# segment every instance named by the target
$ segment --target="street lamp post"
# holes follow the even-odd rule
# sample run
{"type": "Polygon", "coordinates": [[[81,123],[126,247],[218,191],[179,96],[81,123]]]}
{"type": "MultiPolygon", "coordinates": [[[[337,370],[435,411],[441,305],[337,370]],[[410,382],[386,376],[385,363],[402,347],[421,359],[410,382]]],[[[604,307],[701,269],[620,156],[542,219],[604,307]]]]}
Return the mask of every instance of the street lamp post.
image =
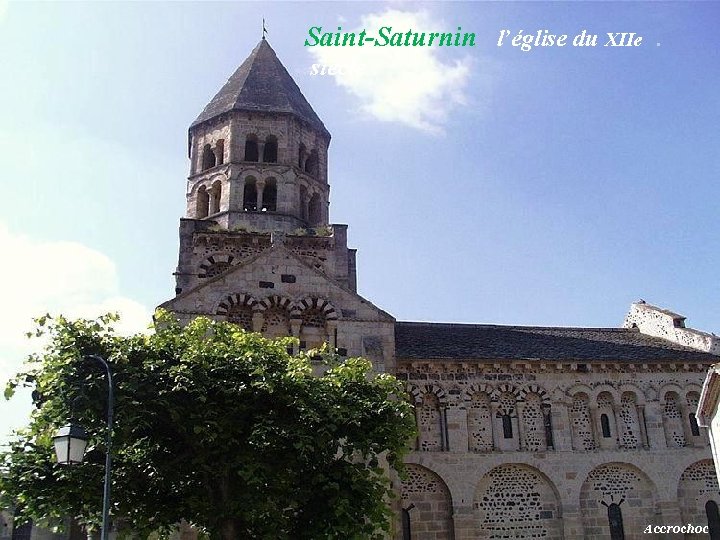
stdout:
{"type": "MultiPolygon", "coordinates": [[[[84,359],[91,359],[101,364],[106,373],[108,385],[108,407],[106,441],[105,471],[103,501],[103,512],[101,536],[101,540],[107,540],[109,532],[110,480],[111,470],[111,443],[113,419],[113,408],[114,400],[112,372],[107,362],[101,357],[97,355],[86,355],[84,359]]],[[[58,463],[66,465],[82,462],[87,442],[87,438],[83,428],[72,423],[58,430],[54,440],[58,463]]]]}

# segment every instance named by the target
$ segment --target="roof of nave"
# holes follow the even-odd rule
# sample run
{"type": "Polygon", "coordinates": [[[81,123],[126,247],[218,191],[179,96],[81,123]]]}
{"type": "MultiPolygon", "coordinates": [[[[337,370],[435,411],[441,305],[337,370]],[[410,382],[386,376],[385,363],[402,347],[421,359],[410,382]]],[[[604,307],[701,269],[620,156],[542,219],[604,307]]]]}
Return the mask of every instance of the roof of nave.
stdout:
{"type": "Polygon", "coordinates": [[[267,41],[263,38],[193,123],[191,127],[233,110],[255,112],[289,113],[307,122],[329,136],[325,126],[306,99],[267,41]]]}
{"type": "Polygon", "coordinates": [[[597,328],[539,327],[411,322],[397,322],[395,326],[396,354],[398,359],[480,359],[570,361],[628,361],[640,363],[658,361],[717,363],[718,356],[703,352],[659,338],[649,336],[631,328],[597,328]]]}

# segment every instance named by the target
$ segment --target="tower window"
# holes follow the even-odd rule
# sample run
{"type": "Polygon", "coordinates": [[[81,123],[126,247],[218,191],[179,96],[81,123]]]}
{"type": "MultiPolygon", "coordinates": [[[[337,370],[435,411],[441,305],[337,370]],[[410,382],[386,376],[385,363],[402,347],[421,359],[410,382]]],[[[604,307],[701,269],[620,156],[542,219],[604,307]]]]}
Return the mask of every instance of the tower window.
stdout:
{"type": "Polygon", "coordinates": [[[213,152],[210,144],[206,144],[203,149],[202,160],[202,170],[206,170],[215,166],[216,164],[216,160],[214,152],[213,152]]]}
{"type": "Polygon", "coordinates": [[[216,164],[220,165],[224,163],[224,141],[225,140],[221,139],[217,141],[216,146],[215,152],[216,164]]]}
{"type": "Polygon", "coordinates": [[[305,172],[313,176],[317,176],[318,172],[318,167],[319,163],[317,150],[313,150],[308,157],[305,163],[305,172]]]}
{"type": "Polygon", "coordinates": [[[276,137],[271,135],[267,137],[264,145],[263,156],[263,162],[270,163],[276,163],[277,159],[278,145],[276,137]]]}
{"type": "Polygon", "coordinates": [[[601,417],[601,426],[602,434],[603,438],[610,438],[611,436],[610,426],[609,419],[607,414],[602,414],[601,417]]]}
{"type": "Polygon", "coordinates": [[[209,199],[210,206],[209,210],[210,214],[214,214],[220,212],[220,204],[221,198],[222,186],[220,181],[213,182],[210,192],[210,201],[209,199]]]}
{"type": "Polygon", "coordinates": [[[257,211],[257,193],[255,179],[251,177],[248,177],[245,182],[244,190],[243,203],[243,209],[246,211],[257,211]]]}
{"type": "Polygon", "coordinates": [[[248,135],[246,139],[244,160],[247,161],[257,162],[259,160],[258,141],[256,135],[248,135]]]}
{"type": "Polygon", "coordinates": [[[306,187],[301,185],[300,188],[300,215],[301,219],[306,220],[308,219],[308,200],[307,191],[306,187]]]}
{"type": "Polygon", "coordinates": [[[301,144],[299,148],[298,157],[298,167],[302,170],[304,170],[305,162],[307,154],[307,152],[306,148],[304,144],[301,144]]]}
{"type": "Polygon", "coordinates": [[[504,414],[502,417],[503,437],[506,439],[513,439],[513,433],[512,420],[509,414],[504,414]]]}
{"type": "Polygon", "coordinates": [[[209,195],[205,186],[200,186],[197,193],[196,200],[196,218],[199,219],[207,217],[209,212],[209,195]]]}
{"type": "Polygon", "coordinates": [[[275,179],[272,178],[267,180],[263,190],[263,198],[262,202],[263,206],[262,210],[272,211],[276,211],[277,195],[277,187],[275,179]]]}
{"type": "Polygon", "coordinates": [[[309,203],[308,214],[308,219],[311,225],[316,225],[320,224],[321,220],[321,203],[319,194],[316,193],[312,195],[309,203]]]}

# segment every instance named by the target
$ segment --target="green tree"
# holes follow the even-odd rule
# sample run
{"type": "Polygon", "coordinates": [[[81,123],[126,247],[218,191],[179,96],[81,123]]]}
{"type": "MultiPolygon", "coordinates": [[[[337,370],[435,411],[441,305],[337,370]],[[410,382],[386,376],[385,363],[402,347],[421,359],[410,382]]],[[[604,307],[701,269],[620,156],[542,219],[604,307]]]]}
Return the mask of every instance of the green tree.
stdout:
{"type": "Polygon", "coordinates": [[[168,530],[183,517],[214,539],[373,539],[389,527],[389,482],[381,464],[385,457],[391,467],[398,467],[414,428],[414,416],[398,382],[388,374],[372,374],[369,361],[357,358],[342,361],[323,354],[323,374],[312,374],[318,363],[305,354],[293,356],[288,353],[292,338],[269,340],[228,323],[199,318],[183,327],[167,314],[159,313],[153,334],[121,337],[112,330],[112,315],[94,321],[39,318],[37,334],[50,338],[43,353],[31,356],[28,369],[8,384],[6,398],[20,385],[33,387],[36,407],[28,427],[20,432],[0,459],[0,502],[16,506],[21,517],[59,524],[65,516],[75,516],[84,526],[98,526],[101,511],[106,394],[106,379],[94,363],[83,361],[83,355],[98,354],[108,359],[114,372],[116,401],[113,438],[112,517],[142,534],[168,530]],[[53,461],[52,433],[71,417],[85,427],[90,437],[86,462],[78,466],[60,466],[53,461]]]}

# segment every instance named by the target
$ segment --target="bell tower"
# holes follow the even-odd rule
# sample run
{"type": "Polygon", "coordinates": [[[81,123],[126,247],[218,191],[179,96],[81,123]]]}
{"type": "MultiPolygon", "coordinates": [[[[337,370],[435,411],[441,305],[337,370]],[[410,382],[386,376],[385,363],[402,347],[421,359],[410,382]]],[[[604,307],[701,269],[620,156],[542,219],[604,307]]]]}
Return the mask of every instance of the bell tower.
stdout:
{"type": "Polygon", "coordinates": [[[281,244],[317,270],[352,291],[356,291],[355,250],[347,248],[347,225],[329,224],[328,146],[332,137],[264,37],[191,125],[189,129],[188,145],[190,168],[186,191],[186,212],[180,223],[180,249],[176,278],[176,295],[201,285],[272,246],[281,244]]]}
{"type": "Polygon", "coordinates": [[[186,194],[187,204],[186,219],[212,220],[218,227],[229,231],[286,232],[328,225],[329,187],[327,177],[327,159],[330,134],[264,37],[189,128],[189,147],[190,171],[186,194]]]}

